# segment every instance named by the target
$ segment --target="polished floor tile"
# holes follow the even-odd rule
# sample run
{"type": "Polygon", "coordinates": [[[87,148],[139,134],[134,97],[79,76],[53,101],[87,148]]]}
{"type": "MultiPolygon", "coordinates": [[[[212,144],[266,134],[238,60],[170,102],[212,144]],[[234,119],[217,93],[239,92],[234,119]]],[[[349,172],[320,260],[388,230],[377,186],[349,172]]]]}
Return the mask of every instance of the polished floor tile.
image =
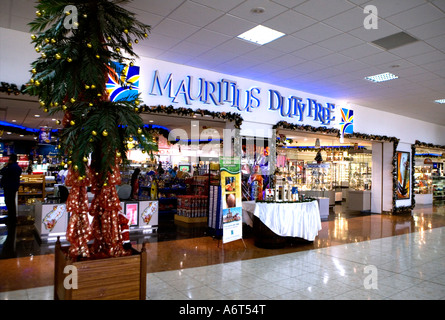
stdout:
{"type": "MultiPolygon", "coordinates": [[[[409,216],[371,215],[345,217],[340,213],[321,223],[323,228],[314,242],[292,243],[281,249],[263,249],[255,247],[253,238],[244,239],[245,243],[238,241],[221,246],[218,240],[208,236],[167,241],[149,242],[143,244],[148,252],[147,271],[147,300],[199,300],[203,299],[220,300],[274,300],[337,299],[341,300],[434,299],[445,299],[445,211],[443,207],[425,207],[416,210],[409,216]],[[370,280],[366,267],[373,267],[376,284],[376,289],[366,287],[370,280]]],[[[0,299],[25,300],[44,300],[53,298],[53,271],[54,255],[50,253],[0,260],[0,267],[3,272],[0,278],[0,299]]]]}

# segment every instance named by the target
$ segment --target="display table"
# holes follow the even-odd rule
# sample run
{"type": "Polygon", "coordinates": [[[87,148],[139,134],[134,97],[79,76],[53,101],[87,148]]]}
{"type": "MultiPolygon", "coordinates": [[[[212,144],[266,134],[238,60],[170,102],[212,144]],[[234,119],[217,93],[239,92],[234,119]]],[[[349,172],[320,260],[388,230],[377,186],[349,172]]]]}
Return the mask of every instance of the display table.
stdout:
{"type": "Polygon", "coordinates": [[[254,224],[255,245],[268,248],[275,248],[284,246],[286,237],[302,238],[309,241],[313,241],[321,228],[321,222],[318,201],[316,200],[310,202],[282,203],[256,203],[254,213],[254,224]]]}
{"type": "Polygon", "coordinates": [[[307,197],[316,198],[329,198],[329,206],[334,206],[336,201],[336,194],[334,190],[303,190],[299,192],[307,197]]]}

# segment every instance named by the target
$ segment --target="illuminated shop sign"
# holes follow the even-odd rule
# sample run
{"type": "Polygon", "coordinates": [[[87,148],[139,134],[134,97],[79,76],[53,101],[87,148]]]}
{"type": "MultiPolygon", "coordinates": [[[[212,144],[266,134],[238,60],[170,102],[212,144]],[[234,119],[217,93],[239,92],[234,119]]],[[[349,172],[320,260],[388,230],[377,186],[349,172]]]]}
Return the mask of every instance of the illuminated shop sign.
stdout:
{"type": "Polygon", "coordinates": [[[218,81],[210,81],[200,77],[197,81],[193,76],[189,76],[176,82],[171,72],[168,76],[162,78],[159,71],[155,70],[151,84],[149,94],[157,96],[167,96],[173,103],[177,103],[181,102],[187,105],[191,105],[193,101],[198,101],[204,104],[210,104],[216,106],[220,106],[228,104],[239,112],[253,112],[257,109],[263,107],[270,111],[279,113],[282,117],[295,119],[299,121],[303,121],[308,118],[320,123],[322,125],[328,125],[335,120],[335,114],[336,106],[332,103],[323,104],[312,98],[308,98],[304,99],[293,95],[288,96],[284,96],[277,90],[271,89],[263,91],[260,87],[254,86],[248,89],[240,88],[236,81],[224,78],[218,81]],[[267,99],[260,98],[267,93],[267,99]]]}

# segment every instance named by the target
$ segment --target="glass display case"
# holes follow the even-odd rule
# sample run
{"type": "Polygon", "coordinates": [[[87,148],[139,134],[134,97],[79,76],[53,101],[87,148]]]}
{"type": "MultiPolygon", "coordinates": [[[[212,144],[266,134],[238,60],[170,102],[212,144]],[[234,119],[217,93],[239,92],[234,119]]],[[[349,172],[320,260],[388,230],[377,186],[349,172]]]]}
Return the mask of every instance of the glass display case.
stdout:
{"type": "Polygon", "coordinates": [[[414,190],[415,194],[429,194],[433,192],[432,166],[430,165],[424,165],[420,166],[419,164],[419,166],[415,166],[414,177],[415,181],[414,182],[414,190]]]}
{"type": "Polygon", "coordinates": [[[331,163],[327,163],[315,164],[308,163],[305,167],[306,167],[306,188],[309,190],[332,190],[333,186],[331,173],[330,171],[331,167],[331,163]]]}
{"type": "Polygon", "coordinates": [[[350,163],[349,174],[349,188],[357,190],[371,190],[372,176],[372,158],[371,154],[365,154],[354,154],[350,163]]]}

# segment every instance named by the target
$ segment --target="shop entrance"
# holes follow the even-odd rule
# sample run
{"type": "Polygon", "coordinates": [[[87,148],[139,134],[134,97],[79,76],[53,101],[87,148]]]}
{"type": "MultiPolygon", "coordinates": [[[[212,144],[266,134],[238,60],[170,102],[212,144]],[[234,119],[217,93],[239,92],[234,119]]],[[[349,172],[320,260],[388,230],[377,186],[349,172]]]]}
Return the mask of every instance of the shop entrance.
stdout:
{"type": "Polygon", "coordinates": [[[135,145],[128,153],[129,162],[122,171],[122,183],[131,184],[133,175],[136,169],[140,170],[138,180],[139,184],[137,193],[132,199],[141,201],[148,200],[156,200],[158,204],[158,224],[157,233],[140,235],[133,233],[132,237],[144,242],[181,239],[208,235],[208,227],[207,220],[209,189],[212,184],[219,184],[219,157],[222,153],[223,145],[224,130],[230,127],[230,122],[204,115],[190,116],[182,116],[167,114],[141,114],[145,124],[151,131],[157,141],[159,151],[155,153],[153,160],[149,155],[142,153],[135,145]]]}
{"type": "Polygon", "coordinates": [[[416,205],[443,205],[445,198],[445,149],[422,147],[416,147],[415,152],[414,177],[414,192],[416,205]]]}
{"type": "MultiPolygon", "coordinates": [[[[275,200],[282,201],[292,201],[292,195],[296,190],[301,197],[309,197],[324,198],[326,205],[322,214],[322,218],[328,218],[329,212],[371,213],[371,201],[373,189],[373,164],[382,160],[372,155],[373,147],[378,147],[379,142],[354,139],[346,139],[341,144],[338,137],[325,134],[303,132],[281,129],[277,131],[275,144],[276,156],[274,163],[264,161],[265,157],[271,151],[271,139],[263,139],[243,137],[243,161],[244,175],[243,196],[245,200],[252,200],[267,197],[268,189],[272,189],[275,200]],[[257,171],[263,172],[262,186],[258,191],[258,186],[252,177],[257,171]],[[259,191],[264,193],[259,195],[259,191]]],[[[377,168],[382,167],[378,163],[377,168]]],[[[381,172],[376,172],[376,176],[381,172]]]]}

